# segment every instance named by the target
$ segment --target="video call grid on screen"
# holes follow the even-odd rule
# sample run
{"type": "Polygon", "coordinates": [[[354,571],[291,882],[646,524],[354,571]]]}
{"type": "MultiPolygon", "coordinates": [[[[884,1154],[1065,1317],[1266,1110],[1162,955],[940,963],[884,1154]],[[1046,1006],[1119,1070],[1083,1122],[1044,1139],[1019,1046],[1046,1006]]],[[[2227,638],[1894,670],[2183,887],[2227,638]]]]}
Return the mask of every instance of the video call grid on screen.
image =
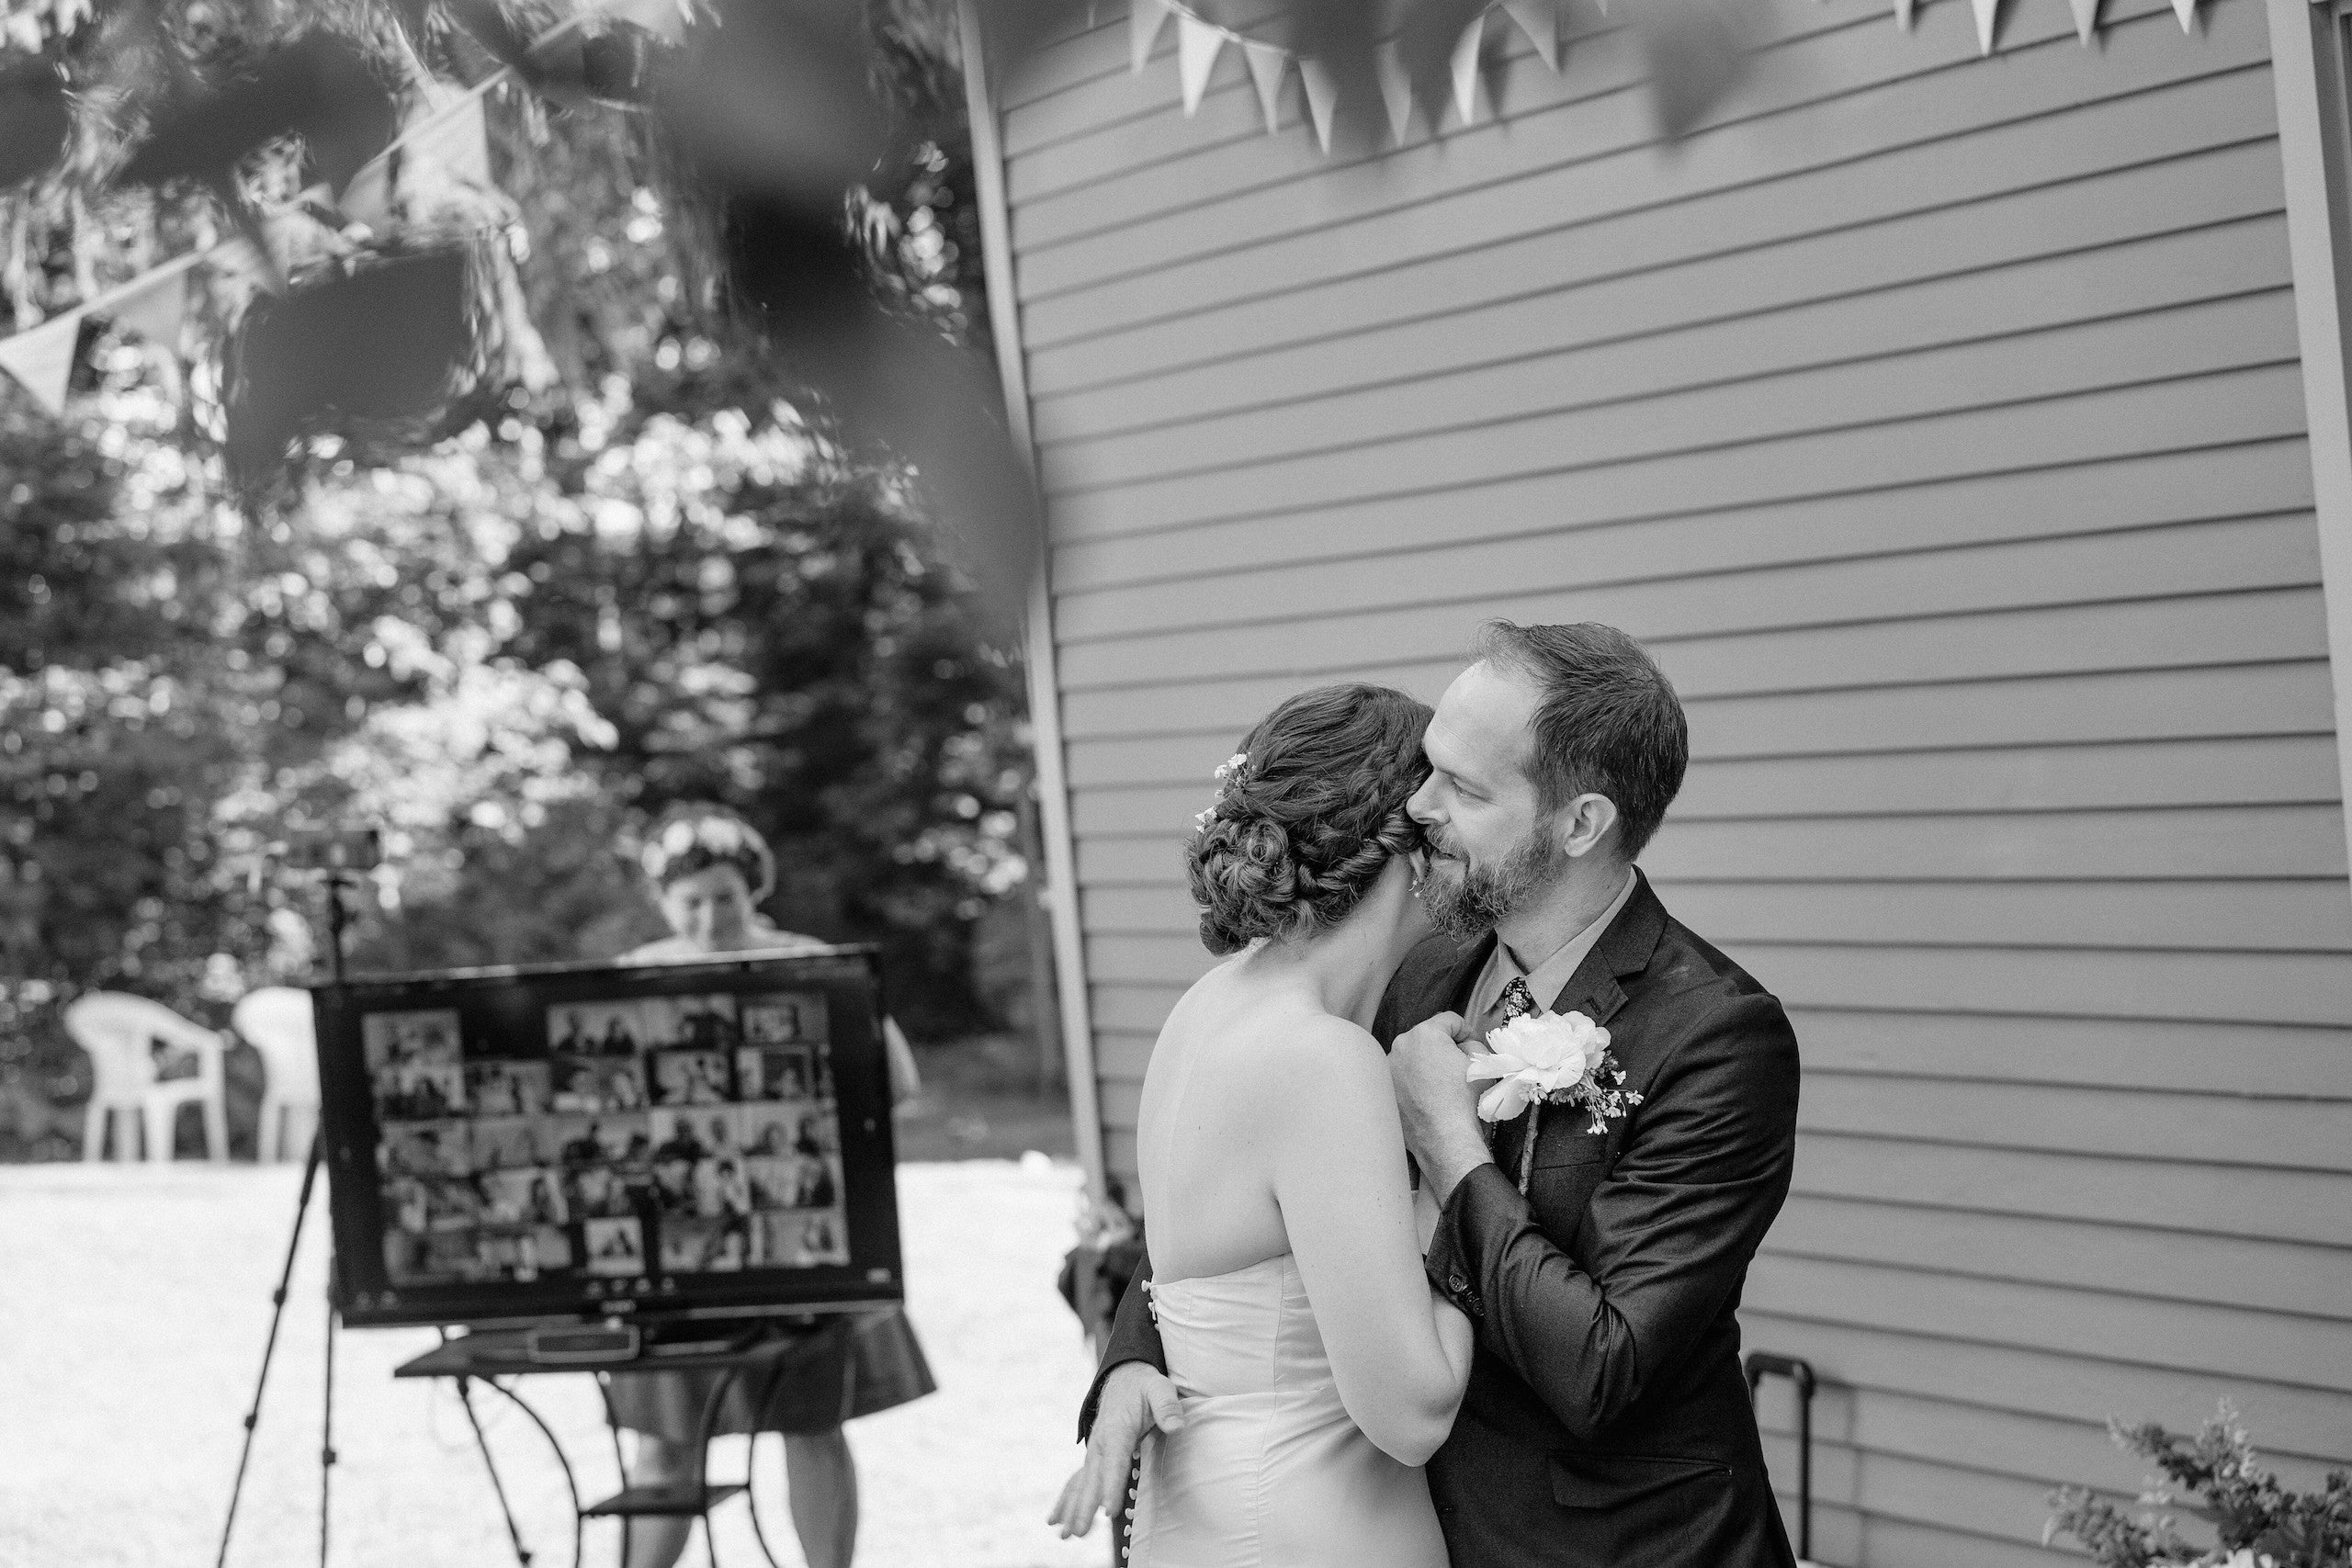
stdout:
{"type": "Polygon", "coordinates": [[[365,982],[319,993],[323,1086],[330,1121],[341,1299],[354,1323],[503,1321],[586,1313],[801,1309],[899,1296],[887,1090],[870,953],[833,948],[821,954],[612,967],[563,966],[365,982]]]}

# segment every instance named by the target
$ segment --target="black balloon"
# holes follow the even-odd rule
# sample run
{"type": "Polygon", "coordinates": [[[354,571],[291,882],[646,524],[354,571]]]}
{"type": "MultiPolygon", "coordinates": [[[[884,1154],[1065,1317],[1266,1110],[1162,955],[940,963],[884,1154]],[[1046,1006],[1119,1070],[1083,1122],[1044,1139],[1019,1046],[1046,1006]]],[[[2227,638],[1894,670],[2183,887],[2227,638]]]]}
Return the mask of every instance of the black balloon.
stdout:
{"type": "Polygon", "coordinates": [[[345,428],[357,422],[414,418],[432,414],[447,400],[471,346],[466,256],[454,249],[381,260],[279,297],[258,299],[242,322],[234,347],[234,372],[228,406],[230,452],[243,472],[265,476],[283,461],[288,441],[305,433],[345,428]]]}
{"type": "Polygon", "coordinates": [[[399,120],[390,94],[353,43],[315,32],[270,54],[247,76],[221,88],[189,96],[157,117],[151,135],[124,166],[118,178],[130,184],[158,185],[181,177],[223,182],[231,167],[249,152],[283,134],[300,134],[314,175],[337,190],[369,159],[391,141],[399,120]]]}
{"type": "Polygon", "coordinates": [[[38,175],[53,166],[63,152],[71,125],[62,78],[47,62],[34,60],[0,71],[0,189],[10,188],[38,175]]]}

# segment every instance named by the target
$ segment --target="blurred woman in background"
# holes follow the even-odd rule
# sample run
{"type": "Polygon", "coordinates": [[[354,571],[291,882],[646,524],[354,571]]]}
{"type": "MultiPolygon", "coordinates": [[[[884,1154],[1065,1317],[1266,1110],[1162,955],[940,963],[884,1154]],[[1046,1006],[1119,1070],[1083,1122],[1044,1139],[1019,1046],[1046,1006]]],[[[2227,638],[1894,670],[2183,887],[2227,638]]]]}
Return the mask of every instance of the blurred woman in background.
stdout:
{"type": "MultiPolygon", "coordinates": [[[[935,1389],[925,1359],[902,1312],[895,1308],[831,1340],[831,1350],[796,1363],[754,1410],[754,1393],[739,1380],[725,1401],[713,1433],[782,1433],[789,1508],[808,1568],[850,1568],[858,1522],[858,1487],[843,1421],[912,1401],[935,1389]]],[[[737,815],[715,805],[674,807],[653,826],[641,863],[673,935],[622,954],[621,962],[675,962],[718,953],[822,947],[819,940],[776,929],[756,912],[776,886],[774,855],[761,835],[737,815]]],[[[658,1371],[613,1374],[608,1393],[616,1422],[639,1435],[628,1481],[643,1487],[690,1483],[699,1458],[691,1450],[706,1403],[720,1373],[658,1371]]],[[[631,1521],[628,1568],[671,1568],[687,1542],[690,1519],[641,1517],[631,1521]]],[[[912,1054],[896,1022],[885,1018],[883,1031],[894,1102],[910,1099],[921,1087],[912,1054]]]]}

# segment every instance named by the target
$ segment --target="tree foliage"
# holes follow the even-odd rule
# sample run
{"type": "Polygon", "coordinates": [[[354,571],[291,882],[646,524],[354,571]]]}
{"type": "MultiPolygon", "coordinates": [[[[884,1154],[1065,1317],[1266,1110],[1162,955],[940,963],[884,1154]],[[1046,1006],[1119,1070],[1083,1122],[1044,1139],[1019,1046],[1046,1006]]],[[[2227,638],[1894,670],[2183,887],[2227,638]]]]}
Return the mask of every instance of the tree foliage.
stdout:
{"type": "MultiPolygon", "coordinates": [[[[790,351],[736,308],[728,275],[729,197],[700,183],[662,118],[519,87],[486,100],[494,185],[465,216],[492,243],[467,265],[490,324],[471,389],[420,423],[307,429],[264,491],[238,481],[225,449],[254,280],[211,276],[182,344],[148,344],[93,323],[68,415],[54,420],[0,388],[0,1154],[64,1147],[56,1113],[85,1083],[54,1016],[80,990],[131,988],[216,1021],[242,988],[311,972],[317,890],[277,871],[270,848],[292,821],[382,823],[392,854],[357,899],[354,962],[379,969],[597,956],[652,935],[656,921],[630,858],[633,831],[671,799],[717,795],[773,836],[784,874],[771,914],[792,928],[885,945],[895,1010],[917,1034],[950,1035],[995,1022],[973,964],[974,929],[1027,872],[1011,839],[1021,767],[1016,672],[979,637],[968,581],[947,560],[924,491],[886,449],[842,434],[790,351]]],[[[413,72],[478,81],[494,56],[444,7],[157,1],[89,17],[45,10],[39,68],[72,79],[77,95],[64,157],[6,198],[6,300],[20,327],[266,214],[263,237],[298,285],[419,243],[348,228],[301,190],[317,171],[317,136],[280,135],[236,163],[229,187],[196,177],[130,188],[111,176],[174,106],[235,81],[307,29],[353,41],[390,84],[413,72]]],[[[831,222],[866,293],[942,342],[984,319],[967,209],[951,8],[910,3],[876,11],[876,77],[902,112],[868,190],[835,192],[831,222]]]]}

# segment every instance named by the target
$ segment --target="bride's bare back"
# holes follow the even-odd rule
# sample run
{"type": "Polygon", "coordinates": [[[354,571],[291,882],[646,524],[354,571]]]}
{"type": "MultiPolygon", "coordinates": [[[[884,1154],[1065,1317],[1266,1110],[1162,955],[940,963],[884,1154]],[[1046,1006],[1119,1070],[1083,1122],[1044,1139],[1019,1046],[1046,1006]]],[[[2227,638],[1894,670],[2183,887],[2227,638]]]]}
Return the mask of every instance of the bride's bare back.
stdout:
{"type": "Polygon", "coordinates": [[[1245,961],[1237,957],[1218,966],[1186,993],[1163,1026],[1147,1073],[1138,1114],[1138,1164],[1157,1273],[1163,1280],[1225,1274],[1292,1250],[1274,1189],[1275,1165],[1282,1144],[1283,1081],[1306,1064],[1295,1062],[1300,1033],[1334,1021],[1302,998],[1284,996],[1236,972],[1245,961]]]}
{"type": "Polygon", "coordinates": [[[1446,1435],[1467,1373],[1471,1336],[1466,1320],[1433,1297],[1422,1274],[1403,1137],[1383,1055],[1370,1033],[1319,1006],[1312,965],[1261,948],[1231,959],[1197,982],[1173,1010],[1154,1050],[1139,1105],[1137,1156],[1156,1281],[1226,1275],[1287,1253],[1294,1255],[1348,1414],[1379,1448],[1409,1464],[1422,1463],[1446,1435]]]}

